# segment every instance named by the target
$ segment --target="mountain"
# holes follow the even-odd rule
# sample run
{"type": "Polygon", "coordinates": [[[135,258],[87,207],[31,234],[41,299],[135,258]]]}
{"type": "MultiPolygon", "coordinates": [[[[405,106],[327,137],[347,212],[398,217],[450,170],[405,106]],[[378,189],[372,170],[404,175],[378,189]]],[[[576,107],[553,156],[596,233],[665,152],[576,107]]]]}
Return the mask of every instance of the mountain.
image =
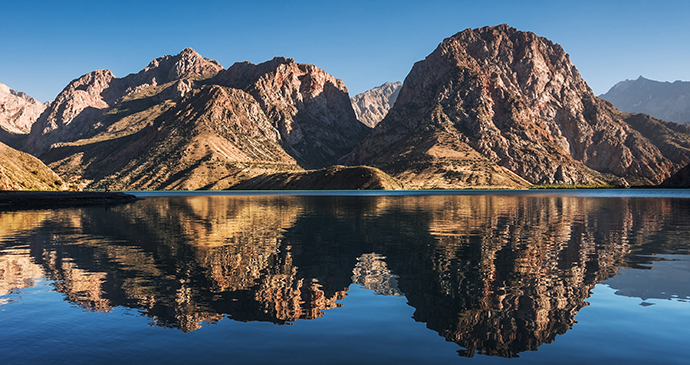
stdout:
{"type": "Polygon", "coordinates": [[[215,61],[203,58],[190,47],[175,56],[165,56],[155,59],[145,68],[137,74],[131,74],[123,78],[116,78],[110,70],[96,70],[70,82],[61,92],[34,124],[27,140],[21,149],[37,156],[43,154],[54,143],[74,141],[89,133],[101,126],[92,122],[115,105],[122,102],[126,96],[139,93],[146,89],[154,93],[166,88],[173,82],[185,80],[185,85],[178,85],[178,89],[189,89],[193,80],[208,78],[216,74],[223,67],[215,61]]]}
{"type": "Polygon", "coordinates": [[[690,120],[690,82],[678,81],[672,82],[661,82],[647,79],[641,76],[635,80],[627,80],[619,82],[606,93],[599,96],[610,102],[621,111],[633,113],[644,113],[666,121],[689,124],[690,120]]]}
{"type": "Polygon", "coordinates": [[[366,139],[341,161],[353,165],[366,163],[380,168],[409,186],[424,188],[442,187],[523,186],[530,184],[596,184],[605,183],[658,184],[690,161],[690,130],[674,123],[670,124],[647,116],[622,113],[607,102],[595,96],[561,47],[545,38],[504,25],[474,29],[468,29],[446,39],[425,60],[417,62],[405,80],[394,106],[366,139]]]}
{"type": "Polygon", "coordinates": [[[341,80],[335,78],[316,66],[307,64],[300,64],[291,59],[281,57],[277,57],[269,61],[256,65],[249,62],[237,63],[220,73],[209,82],[215,84],[243,90],[250,94],[259,102],[267,117],[271,119],[280,133],[283,147],[303,168],[322,168],[335,164],[339,158],[351,151],[353,147],[370,132],[369,128],[357,120],[350,101],[347,89],[341,80]]]}
{"type": "Polygon", "coordinates": [[[51,170],[42,162],[38,159],[26,153],[14,149],[1,142],[0,144],[0,176],[0,190],[62,190],[64,186],[62,179],[51,170]]]}
{"type": "Polygon", "coordinates": [[[260,173],[295,170],[301,169],[280,145],[278,133],[255,100],[244,91],[211,85],[188,91],[185,96],[156,103],[156,99],[165,94],[167,89],[151,96],[141,97],[135,94],[93,121],[102,127],[93,136],[55,146],[41,157],[57,172],[75,182],[81,181],[94,188],[129,189],[225,189],[240,180],[250,171],[260,173]]]}
{"type": "Polygon", "coordinates": [[[394,105],[400,90],[402,83],[398,81],[393,83],[387,82],[380,86],[369,90],[363,93],[358,94],[351,98],[351,102],[357,119],[366,125],[372,128],[376,126],[386,115],[390,109],[394,105]]]}
{"type": "Polygon", "coordinates": [[[298,172],[306,168],[328,166],[351,150],[369,131],[354,115],[343,83],[315,66],[299,64],[290,59],[280,58],[261,64],[239,63],[224,71],[217,62],[202,57],[189,48],[178,55],[158,58],[140,72],[118,80],[109,70],[94,71],[70,83],[37,122],[24,146],[71,183],[90,188],[131,189],[225,189],[254,176],[298,172]]]}
{"type": "Polygon", "coordinates": [[[47,107],[44,104],[22,92],[16,91],[3,84],[0,83],[0,142],[13,144],[20,138],[19,136],[28,134],[33,124],[47,107]]]}

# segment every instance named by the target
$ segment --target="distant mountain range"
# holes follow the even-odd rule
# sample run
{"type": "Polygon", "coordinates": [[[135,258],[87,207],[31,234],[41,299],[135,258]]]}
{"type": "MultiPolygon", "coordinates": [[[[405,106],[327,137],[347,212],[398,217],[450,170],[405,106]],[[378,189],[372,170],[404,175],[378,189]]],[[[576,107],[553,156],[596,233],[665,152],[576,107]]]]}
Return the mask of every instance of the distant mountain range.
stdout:
{"type": "Polygon", "coordinates": [[[690,124],[690,82],[678,81],[672,82],[661,82],[647,79],[641,76],[637,79],[621,81],[600,97],[610,102],[619,110],[632,113],[644,113],[663,120],[686,124],[690,124]]]}
{"type": "MultiPolygon", "coordinates": [[[[280,57],[257,65],[245,61],[226,68],[188,48],[177,55],[159,57],[138,73],[117,79],[109,70],[96,70],[74,80],[28,124],[14,112],[2,114],[0,141],[35,156],[58,174],[63,187],[98,189],[226,189],[230,188],[317,189],[336,185],[338,189],[379,188],[431,189],[438,188],[518,188],[536,184],[595,184],[642,185],[659,184],[690,162],[690,127],[639,114],[625,114],[594,95],[560,46],[532,33],[502,25],[463,31],[445,40],[424,60],[416,63],[404,83],[388,83],[350,99],[344,83],[315,66],[280,57]],[[337,164],[375,168],[330,167],[337,164]]],[[[14,91],[5,91],[1,100],[11,99],[14,110],[26,110],[36,103],[14,91]]]]}
{"type": "Polygon", "coordinates": [[[389,110],[393,107],[403,83],[399,82],[392,83],[388,82],[351,98],[351,102],[357,118],[363,123],[372,128],[376,126],[387,114],[389,110]]]}
{"type": "Polygon", "coordinates": [[[21,136],[29,133],[32,125],[46,108],[44,104],[22,92],[14,90],[5,85],[0,83],[0,142],[15,144],[21,136]]]}

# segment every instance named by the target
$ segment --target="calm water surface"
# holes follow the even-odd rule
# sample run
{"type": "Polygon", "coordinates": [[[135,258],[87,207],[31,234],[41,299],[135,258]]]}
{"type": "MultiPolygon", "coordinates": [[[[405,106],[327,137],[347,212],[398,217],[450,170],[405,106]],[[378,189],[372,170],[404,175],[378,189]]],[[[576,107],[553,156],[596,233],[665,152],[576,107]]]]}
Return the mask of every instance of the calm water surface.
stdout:
{"type": "Polygon", "coordinates": [[[473,192],[454,194],[435,192],[409,194],[295,193],[290,195],[147,193],[142,201],[122,206],[0,212],[0,363],[424,363],[687,363],[690,344],[690,190],[624,190],[579,192],[473,192]]]}

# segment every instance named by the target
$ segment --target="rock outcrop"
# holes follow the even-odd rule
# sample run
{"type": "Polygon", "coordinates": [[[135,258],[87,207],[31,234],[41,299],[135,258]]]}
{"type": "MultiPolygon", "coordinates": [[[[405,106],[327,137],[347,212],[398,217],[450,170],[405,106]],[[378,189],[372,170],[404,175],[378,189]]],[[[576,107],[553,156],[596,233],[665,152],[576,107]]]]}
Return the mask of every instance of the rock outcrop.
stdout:
{"type": "Polygon", "coordinates": [[[422,187],[430,186],[416,177],[419,171],[426,171],[438,181],[434,185],[476,186],[474,175],[492,184],[491,175],[521,184],[500,168],[512,172],[532,184],[591,184],[627,180],[634,184],[657,184],[690,161],[690,134],[675,127],[667,127],[668,137],[679,142],[663,151],[653,141],[660,136],[641,133],[628,119],[637,117],[619,112],[607,102],[595,96],[561,47],[545,38],[502,25],[463,31],[445,40],[424,60],[416,63],[404,83],[395,105],[384,119],[354,151],[341,161],[350,164],[371,163],[404,182],[413,182],[422,187]],[[470,164],[465,169],[456,167],[470,164]]]}
{"type": "Polygon", "coordinates": [[[357,120],[351,105],[347,89],[341,80],[334,77],[314,65],[300,64],[291,59],[281,57],[277,57],[269,61],[257,65],[247,62],[237,63],[220,73],[209,82],[242,90],[252,95],[261,105],[266,115],[280,132],[283,147],[304,168],[322,168],[336,163],[339,158],[351,151],[353,147],[369,133],[370,129],[357,120]]]}
{"type": "Polygon", "coordinates": [[[398,81],[393,83],[387,82],[380,86],[369,90],[363,93],[355,95],[350,99],[357,119],[366,125],[372,128],[376,126],[386,115],[390,109],[394,105],[400,90],[402,83],[398,81]]]}
{"type": "Polygon", "coordinates": [[[22,92],[16,91],[3,84],[0,83],[0,142],[13,144],[18,139],[14,136],[21,135],[27,135],[30,131],[31,127],[46,108],[45,105],[32,97],[22,92]]]}
{"type": "Polygon", "coordinates": [[[0,143],[0,177],[0,190],[62,190],[64,186],[62,179],[49,168],[40,160],[26,153],[14,149],[2,143],[0,143]]]}
{"type": "Polygon", "coordinates": [[[690,81],[661,82],[647,79],[640,76],[635,80],[627,80],[616,83],[608,92],[599,96],[610,102],[619,110],[631,113],[644,113],[666,121],[688,124],[690,123],[690,81]]]}

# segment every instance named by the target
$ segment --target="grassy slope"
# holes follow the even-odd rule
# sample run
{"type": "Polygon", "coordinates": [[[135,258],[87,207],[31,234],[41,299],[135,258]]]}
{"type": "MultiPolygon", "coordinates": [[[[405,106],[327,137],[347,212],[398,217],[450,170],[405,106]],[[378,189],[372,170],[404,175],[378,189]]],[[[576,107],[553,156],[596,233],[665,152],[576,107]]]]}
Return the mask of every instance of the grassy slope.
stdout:
{"type": "Polygon", "coordinates": [[[64,185],[62,179],[43,163],[38,159],[26,153],[18,151],[4,144],[0,143],[0,190],[61,190],[64,185]]]}

